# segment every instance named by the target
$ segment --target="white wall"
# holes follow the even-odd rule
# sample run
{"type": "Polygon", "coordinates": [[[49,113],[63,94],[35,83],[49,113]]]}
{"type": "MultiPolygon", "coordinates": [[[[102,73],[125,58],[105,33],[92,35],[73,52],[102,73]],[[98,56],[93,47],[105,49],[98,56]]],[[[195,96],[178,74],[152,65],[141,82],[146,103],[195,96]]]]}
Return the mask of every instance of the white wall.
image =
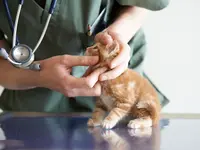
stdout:
{"type": "Polygon", "coordinates": [[[146,71],[153,80],[170,99],[171,103],[163,110],[164,112],[181,113],[200,113],[200,87],[199,89],[200,81],[200,58],[200,37],[200,16],[199,18],[200,10],[199,8],[200,2],[199,0],[171,0],[171,2],[167,9],[163,10],[159,12],[153,12],[148,19],[145,25],[146,34],[149,44],[149,50],[147,59],[145,67],[146,71]]]}

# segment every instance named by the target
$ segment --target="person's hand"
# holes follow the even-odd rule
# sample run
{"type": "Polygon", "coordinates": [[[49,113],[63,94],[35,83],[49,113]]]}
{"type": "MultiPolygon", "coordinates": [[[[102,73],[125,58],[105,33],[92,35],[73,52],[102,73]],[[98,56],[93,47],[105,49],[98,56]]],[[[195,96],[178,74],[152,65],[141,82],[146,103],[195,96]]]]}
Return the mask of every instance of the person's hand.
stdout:
{"type": "Polygon", "coordinates": [[[108,64],[111,70],[100,75],[99,80],[101,81],[114,79],[121,75],[127,68],[128,67],[128,63],[130,59],[130,46],[120,38],[120,36],[116,33],[108,31],[104,30],[106,31],[101,32],[95,36],[95,42],[99,42],[105,45],[109,45],[110,44],[115,40],[119,43],[120,47],[120,51],[119,55],[115,58],[114,57],[113,61],[108,64]]]}
{"type": "MultiPolygon", "coordinates": [[[[125,42],[121,39],[119,35],[113,32],[109,32],[105,30],[105,31],[98,33],[95,37],[95,41],[96,43],[99,42],[105,45],[110,44],[114,41],[112,40],[117,40],[120,46],[120,52],[118,56],[111,62],[107,65],[109,66],[111,70],[106,72],[105,71],[103,72],[102,70],[102,74],[90,74],[90,77],[88,81],[88,85],[91,87],[100,80],[101,81],[109,80],[114,79],[121,75],[128,67],[128,63],[130,59],[130,46],[125,42]],[[100,76],[95,76],[98,75],[100,76]]],[[[94,56],[99,54],[96,52],[89,52],[94,56]]],[[[86,72],[86,74],[89,74],[90,72],[89,68],[86,72]]]]}
{"type": "Polygon", "coordinates": [[[71,75],[70,74],[73,66],[86,66],[95,65],[98,61],[98,57],[94,56],[77,56],[65,55],[61,56],[57,56],[47,59],[43,60],[40,62],[41,66],[41,69],[39,77],[40,87],[43,87],[51,89],[59,92],[69,97],[82,96],[99,96],[101,93],[101,88],[99,84],[98,83],[92,88],[91,89],[88,85],[88,81],[90,81],[90,76],[94,77],[94,76],[98,77],[101,73],[105,71],[105,67],[97,70],[91,74],[86,77],[78,78],[75,77],[71,75]]]}

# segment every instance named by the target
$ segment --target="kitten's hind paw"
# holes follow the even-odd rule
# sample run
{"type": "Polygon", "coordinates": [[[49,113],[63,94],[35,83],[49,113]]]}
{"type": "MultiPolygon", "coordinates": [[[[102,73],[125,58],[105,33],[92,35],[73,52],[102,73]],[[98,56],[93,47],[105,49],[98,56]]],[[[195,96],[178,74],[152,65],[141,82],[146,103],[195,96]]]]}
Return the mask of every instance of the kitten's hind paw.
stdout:
{"type": "Polygon", "coordinates": [[[151,127],[152,126],[152,122],[151,118],[147,117],[148,118],[140,118],[133,120],[130,121],[128,125],[129,128],[133,128],[137,129],[138,128],[142,128],[151,127]]]}
{"type": "Polygon", "coordinates": [[[87,125],[90,127],[94,127],[102,125],[101,124],[101,122],[100,121],[96,121],[90,118],[87,123],[87,125]]]}

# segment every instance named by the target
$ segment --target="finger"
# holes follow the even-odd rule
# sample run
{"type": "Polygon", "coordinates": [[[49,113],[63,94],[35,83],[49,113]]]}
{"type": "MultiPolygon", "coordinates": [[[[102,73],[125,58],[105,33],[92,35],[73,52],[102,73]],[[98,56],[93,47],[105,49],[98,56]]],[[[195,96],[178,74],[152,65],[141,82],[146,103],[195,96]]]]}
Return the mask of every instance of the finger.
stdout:
{"type": "Polygon", "coordinates": [[[70,87],[75,88],[89,88],[87,87],[91,88],[95,85],[99,78],[100,74],[104,73],[107,69],[106,67],[101,67],[103,68],[99,68],[97,69],[87,76],[81,77],[83,78],[78,78],[70,75],[68,76],[67,77],[67,81],[70,87]]]}
{"type": "Polygon", "coordinates": [[[65,55],[61,58],[61,62],[64,66],[65,65],[69,67],[78,66],[85,66],[96,65],[94,64],[98,63],[98,56],[75,56],[69,55],[65,55]]]}
{"type": "Polygon", "coordinates": [[[123,62],[123,63],[110,71],[107,72],[101,75],[100,76],[99,80],[101,81],[110,80],[114,79],[121,75],[127,68],[128,64],[125,62],[123,62]]]}
{"type": "Polygon", "coordinates": [[[99,68],[95,70],[85,78],[87,78],[87,85],[91,88],[98,82],[99,78],[100,75],[107,71],[107,67],[101,67],[103,68],[99,68]]]}
{"type": "Polygon", "coordinates": [[[74,88],[84,88],[89,87],[88,84],[86,77],[79,78],[69,75],[68,74],[66,81],[67,79],[67,83],[69,87],[74,88]]]}
{"type": "Polygon", "coordinates": [[[99,83],[98,83],[92,88],[88,88],[74,89],[71,90],[68,95],[69,97],[84,96],[100,96],[101,92],[101,87],[99,83]]]}
{"type": "Polygon", "coordinates": [[[119,54],[113,59],[109,65],[111,69],[112,69],[119,65],[126,60],[128,60],[129,62],[130,56],[130,47],[128,45],[124,44],[120,44],[121,46],[121,50],[119,54]]]}
{"type": "Polygon", "coordinates": [[[86,71],[82,77],[85,77],[89,75],[92,71],[93,67],[91,65],[86,71]]]}
{"type": "Polygon", "coordinates": [[[112,44],[113,40],[111,36],[106,32],[102,32],[98,34],[97,34],[95,38],[95,42],[99,42],[104,45],[108,45],[112,44]]]}
{"type": "Polygon", "coordinates": [[[88,76],[85,76],[81,78],[79,78],[69,75],[65,78],[67,78],[67,81],[66,81],[68,85],[69,86],[73,88],[92,88],[96,83],[97,82],[100,75],[101,74],[105,72],[107,68],[105,67],[101,68],[99,68],[97,69],[88,76]]]}

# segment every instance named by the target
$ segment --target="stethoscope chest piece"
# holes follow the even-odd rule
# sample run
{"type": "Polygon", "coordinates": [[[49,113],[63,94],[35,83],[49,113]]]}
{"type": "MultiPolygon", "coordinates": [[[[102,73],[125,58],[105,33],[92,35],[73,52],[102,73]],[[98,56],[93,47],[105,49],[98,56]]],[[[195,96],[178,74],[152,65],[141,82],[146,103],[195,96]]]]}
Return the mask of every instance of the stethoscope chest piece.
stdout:
{"type": "Polygon", "coordinates": [[[32,52],[31,48],[26,45],[22,44],[19,44],[17,45],[11,49],[10,54],[11,58],[16,62],[17,62],[16,64],[14,64],[16,66],[21,68],[25,68],[31,64],[33,63],[34,59],[34,54],[32,52]],[[18,65],[17,63],[18,63],[19,63],[18,65]]]}
{"type": "Polygon", "coordinates": [[[19,20],[19,18],[23,3],[24,3],[24,0],[19,0],[19,3],[16,16],[15,19],[15,23],[14,23],[13,23],[9,9],[7,0],[3,0],[3,3],[5,7],[6,11],[6,12],[13,36],[12,43],[12,48],[9,54],[7,52],[4,48],[0,48],[0,56],[1,56],[6,59],[10,62],[15,66],[19,68],[29,69],[34,70],[40,70],[40,64],[38,63],[34,63],[34,55],[39,46],[43,39],[47,29],[52,15],[57,2],[57,0],[53,0],[51,1],[51,5],[49,9],[49,14],[43,30],[41,35],[34,49],[33,50],[29,47],[26,45],[22,44],[18,44],[19,42],[17,36],[17,28],[19,20]],[[14,24],[14,26],[12,25],[14,24]]]}

